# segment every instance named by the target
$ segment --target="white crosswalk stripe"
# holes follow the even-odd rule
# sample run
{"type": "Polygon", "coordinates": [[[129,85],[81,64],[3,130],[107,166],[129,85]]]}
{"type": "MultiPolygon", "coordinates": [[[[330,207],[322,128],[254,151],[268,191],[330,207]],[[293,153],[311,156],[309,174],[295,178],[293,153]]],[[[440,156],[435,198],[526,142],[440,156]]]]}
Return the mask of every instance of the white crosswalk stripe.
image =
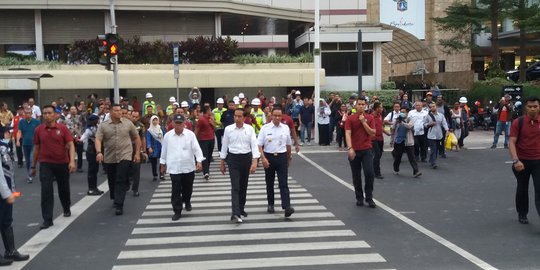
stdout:
{"type": "Polygon", "coordinates": [[[371,246],[350,230],[303,187],[289,176],[289,185],[292,205],[296,211],[290,218],[284,218],[280,203],[280,194],[276,179],[275,184],[276,213],[267,213],[266,186],[264,179],[264,170],[250,176],[247,199],[245,210],[248,214],[241,225],[229,222],[231,211],[230,179],[212,166],[210,182],[205,180],[198,174],[195,180],[192,197],[193,211],[183,211],[180,221],[172,221],[171,217],[173,213],[170,201],[171,191],[171,184],[169,176],[159,184],[141,217],[137,222],[113,269],[117,270],[134,269],[246,269],[292,267],[302,267],[306,269],[316,266],[326,269],[339,265],[348,269],[386,269],[386,260],[379,254],[372,252],[371,246]]]}

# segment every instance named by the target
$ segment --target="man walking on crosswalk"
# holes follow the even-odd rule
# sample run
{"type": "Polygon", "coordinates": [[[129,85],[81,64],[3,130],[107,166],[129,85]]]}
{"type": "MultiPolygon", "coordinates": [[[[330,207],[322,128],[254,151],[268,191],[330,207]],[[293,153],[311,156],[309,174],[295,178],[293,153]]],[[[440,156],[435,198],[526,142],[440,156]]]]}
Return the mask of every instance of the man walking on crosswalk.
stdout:
{"type": "Polygon", "coordinates": [[[225,127],[220,154],[221,161],[220,170],[224,175],[226,170],[225,161],[229,167],[231,182],[231,190],[232,212],[231,221],[238,223],[243,223],[241,216],[248,217],[244,209],[246,202],[246,195],[247,191],[249,174],[255,172],[260,154],[258,148],[255,131],[253,127],[244,123],[244,120],[248,113],[240,108],[235,110],[234,115],[235,124],[225,127]]]}

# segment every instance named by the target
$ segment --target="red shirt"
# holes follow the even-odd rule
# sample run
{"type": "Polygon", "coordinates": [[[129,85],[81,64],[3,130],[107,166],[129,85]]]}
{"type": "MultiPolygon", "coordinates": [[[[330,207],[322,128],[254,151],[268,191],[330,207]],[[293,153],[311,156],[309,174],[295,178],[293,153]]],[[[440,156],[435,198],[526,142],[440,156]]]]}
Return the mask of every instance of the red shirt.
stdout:
{"type": "Polygon", "coordinates": [[[507,120],[507,108],[506,106],[502,106],[500,109],[501,111],[499,117],[498,121],[499,120],[501,122],[506,122],[507,120]]]}
{"type": "MultiPolygon", "coordinates": [[[[347,118],[345,125],[345,130],[351,130],[351,134],[352,148],[356,151],[367,150],[372,148],[371,137],[364,128],[361,122],[358,118],[359,118],[359,113],[356,113],[347,118]]],[[[375,128],[374,120],[372,116],[368,114],[364,114],[366,120],[369,126],[373,129],[375,128]]]]}
{"type": "Polygon", "coordinates": [[[201,116],[198,121],[196,126],[198,129],[198,140],[203,141],[215,140],[214,139],[214,130],[210,124],[208,118],[205,116],[201,116]]]}
{"type": "Polygon", "coordinates": [[[382,115],[376,116],[372,113],[371,115],[372,115],[374,119],[375,131],[376,129],[375,137],[372,137],[372,141],[384,141],[383,132],[383,120],[382,115]]]}
{"type": "Polygon", "coordinates": [[[13,138],[15,138],[16,140],[18,131],[18,126],[20,119],[24,119],[24,117],[22,116],[16,115],[15,117],[14,115],[13,122],[13,138]]]}
{"type": "Polygon", "coordinates": [[[66,146],[68,143],[73,141],[73,137],[67,127],[57,122],[54,127],[47,127],[46,124],[42,124],[36,128],[34,135],[33,143],[40,146],[38,162],[42,163],[65,164],[69,162],[69,159],[66,146]]]}
{"type": "Polygon", "coordinates": [[[287,125],[289,128],[291,132],[291,134],[295,131],[295,127],[294,122],[291,116],[290,116],[286,114],[282,114],[282,123],[287,125]]]}
{"type": "Polygon", "coordinates": [[[540,116],[537,117],[537,119],[533,120],[526,115],[523,115],[523,125],[520,131],[519,126],[518,119],[520,118],[514,120],[511,127],[510,137],[519,137],[516,145],[517,154],[519,159],[528,160],[540,160],[540,140],[537,138],[540,138],[540,116]]]}

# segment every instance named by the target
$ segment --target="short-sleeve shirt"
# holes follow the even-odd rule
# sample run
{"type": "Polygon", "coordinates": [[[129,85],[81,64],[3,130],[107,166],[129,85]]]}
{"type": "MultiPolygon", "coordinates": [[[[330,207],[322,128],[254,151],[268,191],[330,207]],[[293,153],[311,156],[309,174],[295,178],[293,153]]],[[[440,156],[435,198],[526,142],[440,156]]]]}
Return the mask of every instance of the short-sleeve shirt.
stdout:
{"type": "Polygon", "coordinates": [[[36,119],[32,118],[30,122],[29,122],[25,119],[21,119],[19,122],[18,129],[21,131],[22,135],[22,145],[25,146],[29,146],[33,145],[33,141],[35,130],[40,124],[40,121],[36,119]]]}
{"type": "Polygon", "coordinates": [[[203,141],[215,140],[214,139],[214,130],[210,124],[208,118],[205,116],[200,116],[198,123],[197,121],[198,133],[198,140],[203,141]]]}
{"type": "Polygon", "coordinates": [[[375,131],[375,137],[372,137],[372,141],[384,141],[383,132],[383,120],[381,116],[382,115],[376,116],[373,114],[372,114],[374,121],[375,131]]]}
{"type": "Polygon", "coordinates": [[[290,131],[287,125],[280,123],[278,127],[272,122],[267,124],[262,127],[258,137],[258,145],[263,146],[265,153],[283,153],[287,152],[287,145],[291,145],[292,141],[291,140],[290,131]]]}
{"type": "Polygon", "coordinates": [[[101,140],[104,148],[104,162],[112,164],[125,160],[132,160],[133,153],[132,140],[137,138],[139,135],[135,126],[131,121],[123,118],[121,118],[120,122],[115,123],[111,120],[108,120],[99,125],[96,136],[96,138],[101,140]]]}
{"type": "Polygon", "coordinates": [[[283,114],[282,116],[282,120],[281,122],[289,127],[290,131],[292,136],[292,133],[295,129],[295,125],[293,120],[289,115],[283,114]]]}
{"type": "MultiPolygon", "coordinates": [[[[345,126],[345,130],[351,130],[351,134],[352,148],[356,151],[360,151],[370,149],[372,148],[371,137],[364,128],[359,118],[359,114],[357,113],[348,117],[345,126]]],[[[373,116],[368,114],[364,114],[365,119],[366,119],[369,126],[373,129],[375,129],[375,126],[373,116]]]]}
{"type": "Polygon", "coordinates": [[[540,116],[537,117],[537,119],[533,120],[526,115],[523,115],[523,124],[521,130],[519,130],[519,118],[514,120],[511,127],[510,137],[517,137],[518,139],[516,146],[517,154],[519,159],[526,160],[540,160],[540,140],[537,138],[540,138],[540,116]]]}
{"type": "Polygon", "coordinates": [[[307,106],[309,107],[303,106],[300,109],[299,113],[301,117],[302,122],[305,124],[310,123],[313,121],[314,113],[314,107],[312,106],[307,106]]]}
{"type": "Polygon", "coordinates": [[[73,141],[73,137],[67,127],[63,124],[55,123],[54,127],[49,127],[45,124],[39,125],[35,130],[33,141],[34,144],[40,146],[38,161],[42,163],[65,164],[69,162],[66,145],[73,141]]]}

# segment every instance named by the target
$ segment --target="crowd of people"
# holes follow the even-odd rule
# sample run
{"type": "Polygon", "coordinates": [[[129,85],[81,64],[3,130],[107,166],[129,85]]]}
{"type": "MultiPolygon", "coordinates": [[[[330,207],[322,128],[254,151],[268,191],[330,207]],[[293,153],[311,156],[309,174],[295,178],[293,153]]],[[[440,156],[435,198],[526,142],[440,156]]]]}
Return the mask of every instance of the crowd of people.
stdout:
{"type": "MultiPolygon", "coordinates": [[[[18,107],[15,116],[3,102],[0,112],[3,139],[0,144],[4,181],[0,181],[0,193],[5,200],[0,205],[1,230],[4,241],[10,243],[11,209],[15,194],[15,178],[9,161],[16,152],[19,169],[26,165],[26,182],[32,184],[38,163],[41,188],[42,230],[53,226],[53,180],[56,180],[64,217],[71,216],[69,173],[83,172],[83,154],[86,154],[88,189],[87,196],[98,196],[104,193],[96,187],[100,164],[107,175],[110,194],[116,215],[122,215],[127,191],[138,197],[141,174],[141,162],[151,162],[152,181],[164,180],[169,173],[172,183],[171,202],[174,214],[172,220],[180,220],[182,211],[192,211],[191,196],[196,172],[207,181],[211,181],[210,168],[216,141],[220,160],[220,170],[224,175],[228,168],[231,179],[232,222],[240,223],[248,214],[244,211],[249,174],[254,172],[260,162],[265,171],[267,195],[267,213],[274,213],[274,179],[277,174],[281,198],[281,206],[286,217],[290,217],[295,211],[291,204],[287,180],[293,146],[297,153],[302,145],[312,145],[315,121],[318,126],[318,144],[326,147],[335,140],[339,150],[347,151],[351,169],[357,206],[377,207],[373,199],[374,179],[383,179],[380,166],[384,145],[384,134],[390,137],[394,174],[399,174],[402,157],[405,152],[411,166],[413,178],[422,176],[417,163],[428,163],[435,170],[438,166],[437,159],[446,157],[449,134],[455,137],[454,147],[458,150],[464,146],[471,116],[467,98],[462,96],[453,106],[447,105],[441,93],[427,92],[422,100],[411,101],[404,90],[396,98],[387,114],[377,96],[368,97],[365,90],[343,102],[339,93],[330,93],[327,99],[314,100],[295,89],[279,100],[275,97],[266,98],[261,90],[251,101],[243,92],[230,99],[226,96],[218,98],[213,109],[209,103],[201,103],[201,91],[194,86],[184,102],[170,96],[167,107],[155,103],[152,93],[146,93],[142,106],[137,99],[122,98],[120,104],[112,104],[109,98],[100,98],[95,94],[89,95],[87,100],[76,100],[71,104],[60,98],[40,108],[32,98],[18,107]],[[8,228],[7,239],[4,236],[4,228],[8,228]]],[[[515,110],[508,96],[504,96],[497,105],[498,121],[493,143],[495,148],[500,134],[505,131],[505,148],[510,148],[514,162],[514,171],[518,180],[518,193],[516,197],[520,222],[527,223],[525,202],[526,188],[521,182],[528,182],[529,176],[519,172],[523,170],[534,177],[537,199],[540,194],[537,152],[529,153],[531,147],[538,150],[537,143],[531,146],[511,135],[520,132],[512,123],[515,110]]],[[[23,260],[29,257],[17,252],[13,245],[7,245],[4,260],[23,260]]],[[[524,123],[536,124],[535,115],[531,113],[524,123]]]]}

